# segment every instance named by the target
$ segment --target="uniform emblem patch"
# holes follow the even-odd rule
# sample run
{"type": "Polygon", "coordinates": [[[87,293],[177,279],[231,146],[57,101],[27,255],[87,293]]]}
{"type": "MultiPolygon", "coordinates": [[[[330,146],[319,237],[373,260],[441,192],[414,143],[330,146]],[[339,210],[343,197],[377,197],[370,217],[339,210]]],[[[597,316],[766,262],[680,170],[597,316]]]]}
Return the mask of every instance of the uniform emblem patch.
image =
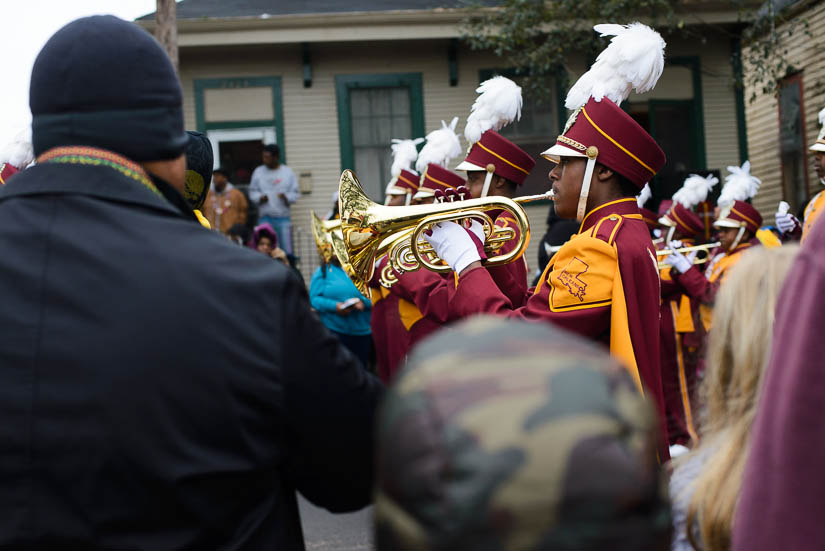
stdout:
{"type": "Polygon", "coordinates": [[[557,278],[567,289],[569,293],[583,302],[586,292],[587,284],[579,278],[589,269],[589,265],[576,257],[573,258],[565,267],[557,277],[557,278]]]}

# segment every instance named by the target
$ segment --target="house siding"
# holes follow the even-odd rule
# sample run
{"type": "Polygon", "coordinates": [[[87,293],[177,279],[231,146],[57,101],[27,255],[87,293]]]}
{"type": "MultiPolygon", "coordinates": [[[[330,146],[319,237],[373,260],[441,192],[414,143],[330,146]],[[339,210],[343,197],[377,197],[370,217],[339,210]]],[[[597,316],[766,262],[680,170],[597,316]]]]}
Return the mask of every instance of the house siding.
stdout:
{"type": "MultiPolygon", "coordinates": [[[[777,98],[772,94],[765,94],[751,86],[746,86],[745,93],[748,142],[753,174],[763,180],[759,192],[753,202],[768,223],[772,223],[778,202],[784,199],[782,184],[782,171],[779,148],[779,119],[777,98]],[[754,102],[749,100],[754,93],[758,94],[754,102]]],[[[780,48],[787,49],[787,56],[792,66],[802,71],[805,123],[806,149],[814,143],[820,128],[817,118],[818,113],[825,105],[825,34],[816,31],[825,27],[825,2],[814,3],[805,11],[796,16],[797,20],[807,19],[812,36],[807,35],[801,25],[797,25],[796,31],[788,37],[788,24],[777,27],[777,34],[782,37],[780,48]]],[[[812,156],[808,154],[808,189],[810,197],[822,189],[814,172],[812,156]]],[[[744,69],[746,76],[752,69],[745,61],[744,69]]],[[[747,45],[743,56],[747,61],[747,45]]]]}

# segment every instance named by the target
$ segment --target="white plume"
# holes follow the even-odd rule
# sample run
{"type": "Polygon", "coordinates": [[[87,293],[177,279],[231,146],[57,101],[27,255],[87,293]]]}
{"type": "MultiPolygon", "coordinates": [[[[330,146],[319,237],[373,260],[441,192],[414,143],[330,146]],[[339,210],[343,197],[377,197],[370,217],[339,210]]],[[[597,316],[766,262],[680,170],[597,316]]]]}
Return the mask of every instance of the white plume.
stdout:
{"type": "Polygon", "coordinates": [[[818,118],[820,125],[825,126],[825,108],[824,108],[818,113],[818,118]]]}
{"type": "Polygon", "coordinates": [[[682,187],[673,195],[672,199],[689,209],[706,200],[709,192],[719,181],[713,174],[704,177],[694,174],[690,174],[686,179],[682,187]]]}
{"type": "Polygon", "coordinates": [[[418,138],[416,139],[393,139],[391,147],[393,159],[391,170],[391,174],[394,178],[398,176],[403,169],[410,169],[416,161],[418,154],[417,145],[424,142],[424,138],[418,138]]]}
{"type": "Polygon", "coordinates": [[[652,192],[648,182],[647,182],[637,197],[637,204],[639,208],[643,208],[645,204],[652,196],[652,192]]]}
{"type": "Polygon", "coordinates": [[[0,164],[7,163],[22,171],[24,169],[34,161],[34,154],[31,139],[31,131],[29,126],[19,132],[15,137],[0,150],[0,164]]]}
{"type": "Polygon", "coordinates": [[[727,169],[729,173],[725,178],[725,183],[723,187],[717,204],[722,208],[732,205],[735,200],[745,201],[755,196],[761,183],[761,180],[750,174],[750,162],[746,160],[742,167],[734,166],[728,166],[727,169]]]}
{"type": "Polygon", "coordinates": [[[522,97],[521,88],[508,78],[500,76],[496,76],[483,82],[476,90],[479,95],[472,106],[464,131],[464,136],[469,144],[473,144],[479,140],[484,132],[491,129],[496,131],[515,120],[521,119],[522,97]]]}
{"type": "Polygon", "coordinates": [[[602,36],[614,36],[607,48],[601,52],[592,67],[575,84],[568,93],[565,104],[568,109],[574,110],[586,104],[592,96],[597,102],[606,97],[618,105],[629,96],[632,89],[639,93],[647,92],[653,88],[661,75],[664,67],[664,50],[666,43],[658,33],[649,27],[637,22],[629,25],[603,24],[594,26],[594,30],[602,36]]]}
{"type": "Polygon", "coordinates": [[[416,169],[420,172],[424,172],[428,164],[432,163],[437,164],[446,168],[449,160],[460,155],[462,151],[459,137],[455,131],[459,118],[455,116],[449,126],[442,120],[442,126],[440,129],[430,132],[426,137],[427,142],[419,154],[416,164],[416,169]]]}

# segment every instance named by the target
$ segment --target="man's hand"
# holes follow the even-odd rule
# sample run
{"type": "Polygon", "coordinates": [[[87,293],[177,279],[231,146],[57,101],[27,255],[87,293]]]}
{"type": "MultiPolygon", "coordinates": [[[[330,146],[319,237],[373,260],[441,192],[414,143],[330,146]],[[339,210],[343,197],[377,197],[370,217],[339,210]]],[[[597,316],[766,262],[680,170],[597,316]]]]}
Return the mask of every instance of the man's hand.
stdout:
{"type": "Polygon", "coordinates": [[[336,305],[336,313],[340,316],[346,316],[350,314],[352,306],[344,306],[344,303],[340,302],[339,301],[336,305]]]}
{"type": "Polygon", "coordinates": [[[278,196],[284,203],[288,203],[288,199],[286,195],[283,193],[279,193],[278,196]]]}
{"type": "Polygon", "coordinates": [[[259,204],[264,204],[268,202],[269,200],[268,195],[264,194],[260,197],[259,202],[259,204]]]}
{"type": "Polygon", "coordinates": [[[353,308],[358,311],[363,311],[365,310],[365,306],[363,302],[364,301],[359,300],[358,302],[353,305],[353,308]]]}
{"type": "Polygon", "coordinates": [[[470,265],[482,259],[484,234],[480,223],[473,221],[467,229],[453,222],[445,222],[434,225],[429,235],[425,234],[425,238],[433,247],[437,255],[449,265],[456,273],[460,273],[470,265]],[[482,251],[478,251],[481,245],[482,251]]]}

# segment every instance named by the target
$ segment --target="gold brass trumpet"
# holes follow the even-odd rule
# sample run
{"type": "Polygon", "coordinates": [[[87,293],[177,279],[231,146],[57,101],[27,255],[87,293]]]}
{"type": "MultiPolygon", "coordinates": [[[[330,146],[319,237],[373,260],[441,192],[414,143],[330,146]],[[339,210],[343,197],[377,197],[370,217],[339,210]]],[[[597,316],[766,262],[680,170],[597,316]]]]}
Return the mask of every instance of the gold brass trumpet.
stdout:
{"type": "Polygon", "coordinates": [[[313,234],[315,238],[318,249],[325,262],[329,263],[333,257],[337,258],[341,267],[348,276],[352,278],[354,274],[342,236],[340,219],[326,221],[321,219],[311,210],[311,219],[313,234]]]}
{"type": "MultiPolygon", "coordinates": [[[[482,262],[486,265],[499,265],[514,261],[523,254],[529,244],[529,221],[520,203],[550,198],[547,194],[520,198],[513,200],[502,197],[491,197],[448,203],[400,207],[387,207],[373,202],[365,195],[355,174],[348,169],[341,174],[339,186],[339,208],[343,241],[352,271],[350,277],[362,293],[366,291],[367,284],[373,277],[376,259],[388,253],[392,263],[402,271],[413,271],[423,266],[433,271],[442,272],[450,271],[450,267],[440,262],[431,246],[420,237],[430,226],[440,222],[461,220],[467,218],[479,219],[484,226],[486,238],[484,246],[494,248],[515,237],[513,229],[496,227],[493,219],[488,212],[496,210],[505,210],[513,215],[520,229],[519,237],[515,248],[506,254],[489,258],[482,262]]],[[[382,279],[392,279],[391,274],[382,274],[382,279]]]]}
{"type": "Polygon", "coordinates": [[[311,211],[311,225],[313,234],[319,253],[327,264],[329,263],[335,253],[331,238],[331,234],[336,230],[340,230],[340,220],[325,221],[316,215],[314,211],[311,211]]]}
{"type": "Polygon", "coordinates": [[[714,242],[705,244],[683,247],[676,249],[664,249],[656,251],[656,255],[660,258],[658,264],[660,270],[669,268],[671,266],[661,259],[661,257],[666,257],[673,251],[683,254],[694,251],[707,253],[703,256],[697,255],[692,262],[695,265],[707,262],[710,257],[710,251],[722,244],[719,242],[714,242]]]}

